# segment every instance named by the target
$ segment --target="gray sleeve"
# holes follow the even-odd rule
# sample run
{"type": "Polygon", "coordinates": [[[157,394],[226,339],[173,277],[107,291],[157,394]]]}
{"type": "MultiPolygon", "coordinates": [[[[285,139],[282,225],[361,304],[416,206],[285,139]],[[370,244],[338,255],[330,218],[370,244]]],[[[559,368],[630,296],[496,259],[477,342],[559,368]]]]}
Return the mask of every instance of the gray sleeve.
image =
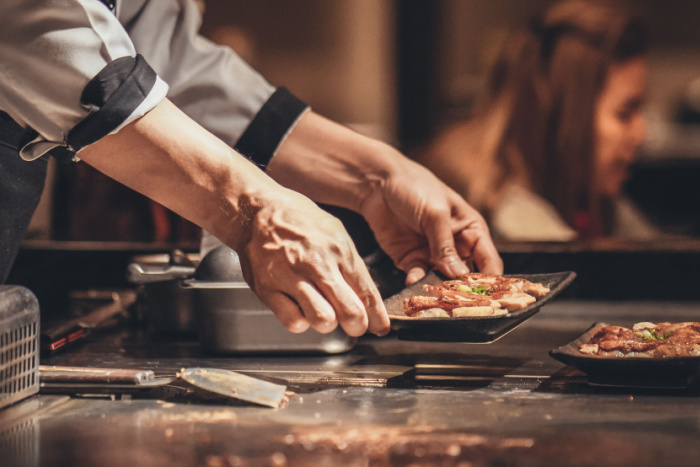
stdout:
{"type": "MultiPolygon", "coordinates": [[[[124,105],[115,110],[116,97],[111,106],[94,119],[95,115],[117,89],[122,97],[132,85],[120,86],[124,79],[134,79],[130,69],[124,70],[123,63],[136,63],[136,55],[132,42],[110,10],[97,0],[3,0],[0,5],[0,108],[22,126],[34,130],[34,139],[21,150],[24,159],[33,159],[58,146],[70,146],[69,139],[89,143],[111,132],[148,111],[164,98],[168,86],[155,76],[149,75],[147,89],[142,85],[130,109],[126,112],[124,105]],[[86,97],[85,90],[92,81],[93,94],[86,97]],[[115,61],[120,69],[117,74],[111,66],[115,61]],[[99,76],[101,81],[95,86],[93,80],[99,76]]],[[[149,70],[147,63],[138,69],[149,70]]]]}
{"type": "Polygon", "coordinates": [[[122,4],[119,18],[132,39],[136,49],[169,85],[168,98],[188,115],[209,131],[260,165],[264,166],[307,106],[283,89],[276,89],[229,48],[215,44],[200,35],[201,17],[194,2],[186,0],[137,0],[122,4]]]}

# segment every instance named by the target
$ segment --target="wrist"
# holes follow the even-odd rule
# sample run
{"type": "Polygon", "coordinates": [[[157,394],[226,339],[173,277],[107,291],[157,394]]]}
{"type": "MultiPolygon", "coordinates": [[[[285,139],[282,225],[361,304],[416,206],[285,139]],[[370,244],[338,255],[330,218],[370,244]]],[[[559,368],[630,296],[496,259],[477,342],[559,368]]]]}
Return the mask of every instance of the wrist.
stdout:
{"type": "Polygon", "coordinates": [[[406,159],[398,150],[387,144],[379,141],[368,139],[366,147],[363,149],[364,155],[356,160],[363,161],[361,168],[362,184],[362,190],[357,194],[356,203],[358,210],[365,202],[365,200],[375,194],[383,192],[388,182],[401,168],[405,166],[406,159]]]}
{"type": "MultiPolygon", "coordinates": [[[[227,178],[210,185],[207,190],[207,195],[210,199],[202,205],[214,207],[208,212],[207,226],[201,225],[233,249],[239,251],[249,242],[254,221],[260,211],[271,204],[276,192],[283,189],[255,166],[241,157],[236,163],[221,168],[218,176],[227,178]],[[210,187],[219,188],[211,192],[210,187]]],[[[239,159],[240,155],[234,155],[234,159],[239,159]]]]}
{"type": "Polygon", "coordinates": [[[391,146],[360,134],[346,127],[326,119],[313,112],[307,112],[299,121],[272,159],[267,169],[267,174],[282,185],[307,196],[318,203],[328,204],[358,211],[370,193],[380,190],[391,173],[395,172],[400,160],[404,157],[391,146]]]}

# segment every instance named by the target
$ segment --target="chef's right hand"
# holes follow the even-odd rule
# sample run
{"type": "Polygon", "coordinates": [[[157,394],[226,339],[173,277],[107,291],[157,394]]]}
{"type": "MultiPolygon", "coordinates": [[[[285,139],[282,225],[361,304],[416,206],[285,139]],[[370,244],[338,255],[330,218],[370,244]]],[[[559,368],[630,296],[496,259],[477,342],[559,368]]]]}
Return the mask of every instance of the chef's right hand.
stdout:
{"type": "Polygon", "coordinates": [[[306,197],[282,187],[223,142],[202,128],[166,99],[144,116],[81,151],[81,158],[98,170],[153,199],[210,232],[238,253],[246,280],[261,299],[290,331],[301,332],[310,326],[321,332],[330,332],[339,324],[350,336],[359,336],[368,330],[381,336],[389,331],[389,321],[381,297],[355,247],[340,221],[324,212],[306,197]]]}
{"type": "Polygon", "coordinates": [[[265,305],[271,309],[283,325],[292,332],[303,332],[310,326],[320,333],[332,332],[338,324],[351,336],[360,336],[368,330],[378,335],[385,335],[389,330],[389,320],[380,295],[353,243],[340,221],[323,211],[307,198],[295,192],[279,187],[274,193],[266,192],[264,201],[252,211],[247,234],[236,248],[240,258],[246,280],[265,305]]]}

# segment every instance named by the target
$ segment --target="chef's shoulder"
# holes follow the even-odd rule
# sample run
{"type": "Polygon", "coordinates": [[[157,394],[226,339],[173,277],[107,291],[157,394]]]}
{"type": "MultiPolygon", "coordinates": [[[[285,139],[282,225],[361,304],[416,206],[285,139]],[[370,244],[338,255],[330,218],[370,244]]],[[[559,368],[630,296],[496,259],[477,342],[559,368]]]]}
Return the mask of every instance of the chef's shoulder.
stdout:
{"type": "Polygon", "coordinates": [[[22,149],[22,158],[31,159],[39,157],[56,146],[71,147],[76,150],[114,131],[156,105],[166,96],[167,88],[148,67],[147,63],[139,65],[133,43],[108,4],[99,0],[4,0],[0,5],[0,54],[3,58],[3,65],[0,69],[0,108],[21,126],[31,131],[31,136],[22,149]],[[118,95],[119,101],[130,105],[105,105],[118,95]],[[105,112],[100,111],[109,106],[110,115],[106,118],[105,112]]]}

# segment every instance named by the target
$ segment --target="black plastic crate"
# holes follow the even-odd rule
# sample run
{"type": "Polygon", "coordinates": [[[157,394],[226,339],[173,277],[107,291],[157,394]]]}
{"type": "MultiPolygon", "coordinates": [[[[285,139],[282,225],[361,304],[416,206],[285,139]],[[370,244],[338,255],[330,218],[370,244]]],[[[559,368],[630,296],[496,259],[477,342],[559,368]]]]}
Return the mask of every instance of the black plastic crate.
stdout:
{"type": "Polygon", "coordinates": [[[39,362],[38,346],[39,340],[39,305],[37,299],[28,289],[18,286],[0,286],[0,409],[37,393],[39,389],[39,378],[38,374],[39,362]]]}

